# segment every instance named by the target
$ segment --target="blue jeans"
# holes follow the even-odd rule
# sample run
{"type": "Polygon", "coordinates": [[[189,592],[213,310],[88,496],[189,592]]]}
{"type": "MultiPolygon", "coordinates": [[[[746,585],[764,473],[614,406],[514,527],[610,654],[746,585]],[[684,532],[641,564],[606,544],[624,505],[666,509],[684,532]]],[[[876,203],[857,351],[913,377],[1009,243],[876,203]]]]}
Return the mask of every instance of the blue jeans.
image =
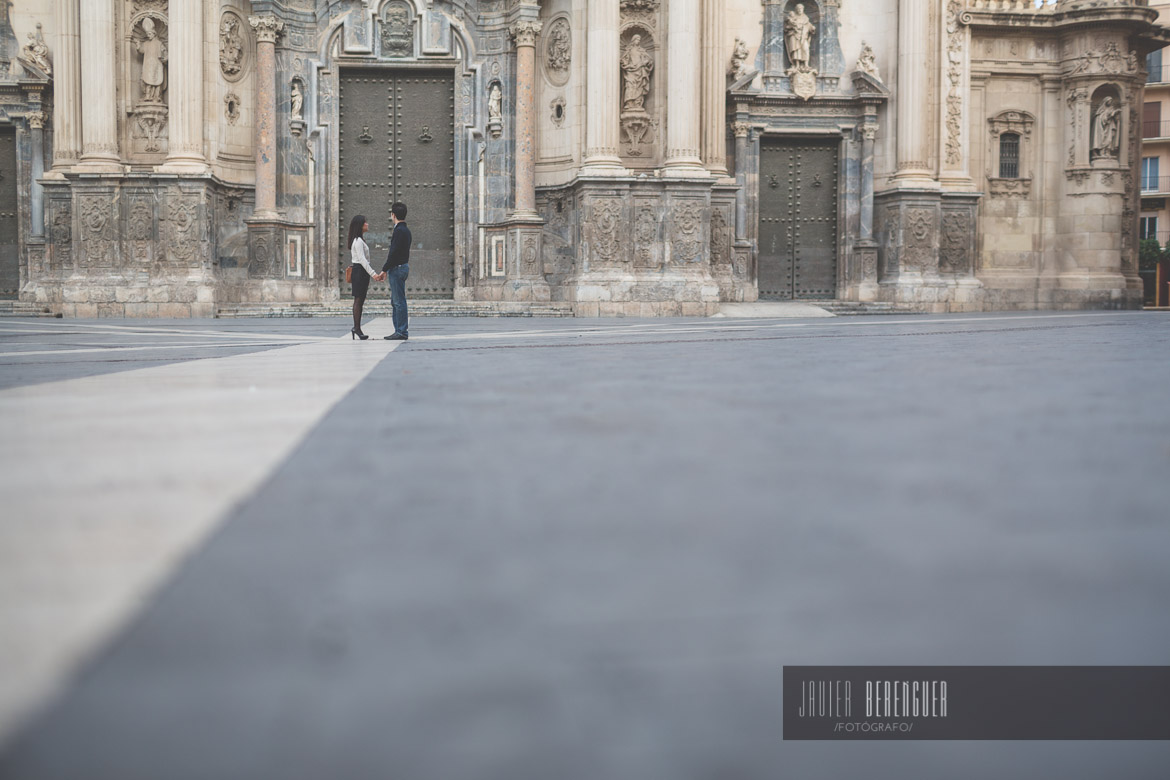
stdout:
{"type": "Polygon", "coordinates": [[[406,283],[409,273],[409,264],[403,264],[392,268],[388,272],[388,281],[391,294],[391,299],[393,310],[392,318],[395,334],[408,337],[408,314],[406,296],[406,283]]]}

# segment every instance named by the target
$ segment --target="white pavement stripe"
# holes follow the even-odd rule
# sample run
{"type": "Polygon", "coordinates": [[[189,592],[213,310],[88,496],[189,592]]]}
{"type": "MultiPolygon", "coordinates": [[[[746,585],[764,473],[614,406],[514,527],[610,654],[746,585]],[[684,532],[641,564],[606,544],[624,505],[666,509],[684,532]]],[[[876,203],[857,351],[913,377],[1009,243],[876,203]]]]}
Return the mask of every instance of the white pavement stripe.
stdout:
{"type": "MultiPolygon", "coordinates": [[[[263,341],[169,345],[88,347],[69,349],[16,351],[4,353],[0,353],[0,358],[93,353],[109,353],[135,351],[172,350],[179,349],[188,350],[214,348],[219,349],[230,349],[246,347],[267,346],[284,349],[287,345],[283,342],[276,344],[267,340],[263,341]]],[[[336,340],[330,339],[330,343],[336,340]]]]}
{"type": "Polygon", "coordinates": [[[229,339],[252,339],[261,338],[275,340],[285,340],[296,343],[312,341],[332,341],[335,336],[313,336],[290,334],[259,333],[252,331],[242,332],[214,330],[182,330],[165,328],[138,326],[98,325],[63,321],[60,325],[37,328],[35,324],[29,323],[27,328],[21,327],[12,328],[6,327],[11,325],[22,326],[26,323],[0,323],[0,332],[25,334],[34,333],[40,334],[53,333],[58,334],[72,330],[86,330],[110,334],[157,335],[180,338],[200,338],[213,337],[229,339]]]}
{"type": "Polygon", "coordinates": [[[63,688],[78,666],[130,621],[154,590],[209,533],[279,465],[330,410],[400,343],[381,340],[393,327],[379,320],[367,326],[372,341],[311,343],[244,355],[205,359],[0,391],[0,419],[6,420],[6,445],[0,453],[0,492],[5,510],[0,520],[0,742],[63,688]]]}

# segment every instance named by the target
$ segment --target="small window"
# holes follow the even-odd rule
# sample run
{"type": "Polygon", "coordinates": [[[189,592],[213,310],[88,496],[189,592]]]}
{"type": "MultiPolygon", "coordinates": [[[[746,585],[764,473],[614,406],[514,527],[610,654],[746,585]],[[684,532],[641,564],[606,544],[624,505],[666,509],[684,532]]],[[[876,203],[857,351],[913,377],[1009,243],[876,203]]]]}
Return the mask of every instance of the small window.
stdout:
{"type": "Polygon", "coordinates": [[[1005,133],[1000,136],[1000,169],[999,178],[1014,179],[1019,177],[1020,137],[1017,133],[1005,133]]]}
{"type": "Polygon", "coordinates": [[[1141,240],[1152,239],[1157,239],[1157,216],[1152,217],[1140,217],[1140,231],[1139,235],[1141,240]]]}
{"type": "Polygon", "coordinates": [[[1146,157],[1142,159],[1141,168],[1141,188],[1143,192],[1157,192],[1159,189],[1159,157],[1146,157]]]}
{"type": "Polygon", "coordinates": [[[1159,83],[1165,81],[1163,74],[1162,59],[1162,50],[1160,49],[1148,54],[1146,60],[1146,67],[1148,72],[1147,83],[1159,83]]]}

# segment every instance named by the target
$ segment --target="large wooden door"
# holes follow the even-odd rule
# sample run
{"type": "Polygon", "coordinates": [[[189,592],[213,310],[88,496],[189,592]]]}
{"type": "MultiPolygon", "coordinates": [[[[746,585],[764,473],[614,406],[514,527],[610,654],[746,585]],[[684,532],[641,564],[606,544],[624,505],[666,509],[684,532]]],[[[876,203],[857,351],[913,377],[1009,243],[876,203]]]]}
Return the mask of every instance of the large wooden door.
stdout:
{"type": "Polygon", "coordinates": [[[18,200],[18,181],[15,128],[0,128],[0,298],[17,298],[19,287],[18,200]]]}
{"type": "MultiPolygon", "coordinates": [[[[407,291],[414,298],[451,298],[454,292],[454,78],[450,70],[388,69],[343,70],[340,77],[339,188],[339,256],[342,267],[349,264],[348,247],[344,246],[351,217],[364,213],[372,227],[367,237],[374,269],[380,269],[388,250],[391,227],[390,208],[395,201],[406,203],[413,242],[407,291]]],[[[372,286],[370,295],[386,295],[386,283],[372,286]]],[[[342,281],[343,293],[349,294],[348,286],[342,281]]]]}
{"type": "Polygon", "coordinates": [[[811,141],[765,141],[761,145],[759,206],[760,212],[758,281],[761,300],[834,299],[837,294],[838,143],[811,141]]]}

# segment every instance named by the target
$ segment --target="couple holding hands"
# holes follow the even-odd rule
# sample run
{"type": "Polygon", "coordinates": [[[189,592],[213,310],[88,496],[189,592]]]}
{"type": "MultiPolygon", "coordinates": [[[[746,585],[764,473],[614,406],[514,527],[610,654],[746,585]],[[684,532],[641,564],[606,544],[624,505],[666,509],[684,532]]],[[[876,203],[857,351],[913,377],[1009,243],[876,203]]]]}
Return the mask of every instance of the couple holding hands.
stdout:
{"type": "Polygon", "coordinates": [[[408,340],[408,318],[405,287],[409,272],[409,256],[412,239],[410,231],[406,224],[407,206],[399,201],[391,205],[392,235],[387,259],[380,273],[375,272],[369,261],[369,248],[362,235],[370,228],[365,216],[357,215],[351,221],[347,242],[350,249],[352,266],[353,320],[354,324],[351,330],[351,338],[369,339],[361,330],[362,310],[371,280],[376,281],[389,280],[393,313],[394,334],[383,337],[387,340],[408,340]]]}

